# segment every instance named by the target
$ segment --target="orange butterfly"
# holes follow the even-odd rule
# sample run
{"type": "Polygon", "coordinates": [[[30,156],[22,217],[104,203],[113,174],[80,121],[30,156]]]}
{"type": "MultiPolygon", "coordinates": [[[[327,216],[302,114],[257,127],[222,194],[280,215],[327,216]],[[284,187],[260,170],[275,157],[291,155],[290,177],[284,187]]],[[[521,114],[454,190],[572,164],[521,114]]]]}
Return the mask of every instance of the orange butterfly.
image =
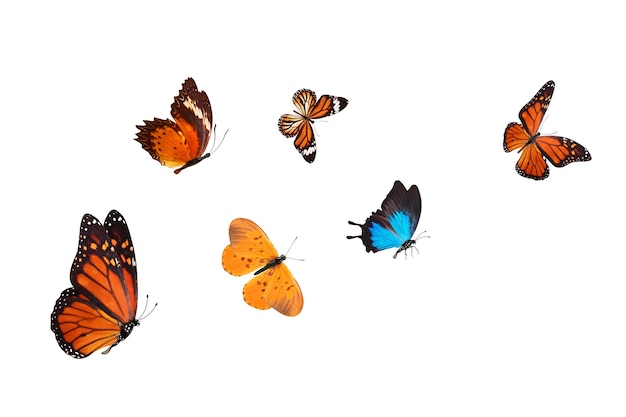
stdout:
{"type": "Polygon", "coordinates": [[[278,124],[279,129],[282,134],[287,137],[291,137],[295,136],[294,145],[306,161],[311,163],[315,160],[316,150],[316,144],[312,126],[314,120],[332,115],[344,109],[348,105],[348,100],[342,97],[326,95],[322,95],[318,102],[314,92],[307,89],[301,89],[295,93],[292,100],[297,109],[294,114],[285,114],[279,119],[278,124]]]}
{"type": "Polygon", "coordinates": [[[135,126],[140,130],[136,139],[149,154],[164,166],[176,167],[173,173],[177,174],[184,169],[194,165],[210,156],[210,152],[203,155],[210,140],[212,131],[212,110],[207,94],[203,91],[199,92],[195,82],[192,78],[188,78],[183,84],[183,86],[171,107],[171,114],[174,121],[155,118],[152,122],[144,120],[145,126],[135,126]]]}
{"type": "Polygon", "coordinates": [[[243,295],[244,301],[253,307],[263,310],[273,308],[282,314],[289,316],[297,316],[303,308],[303,296],[299,286],[289,269],[283,262],[286,258],[285,255],[279,255],[268,237],[260,227],[250,220],[243,218],[237,218],[232,221],[229,227],[230,245],[225,247],[222,257],[222,264],[225,271],[234,276],[243,276],[259,268],[254,274],[254,277],[243,287],[243,295]]]}
{"type": "Polygon", "coordinates": [[[555,86],[554,81],[548,81],[526,105],[520,110],[519,117],[522,124],[513,122],[508,125],[504,134],[504,151],[509,152],[520,148],[521,155],[516,165],[517,172],[522,176],[538,180],[543,180],[549,176],[549,168],[546,162],[546,157],[554,167],[562,167],[572,162],[585,161],[591,160],[591,155],[583,146],[568,138],[557,136],[541,136],[538,131],[551,100],[555,86]]]}
{"type": "Polygon", "coordinates": [[[65,353],[75,358],[85,358],[100,348],[108,347],[103,353],[107,353],[116,345],[127,338],[139,321],[136,317],[138,285],[134,249],[126,222],[119,212],[112,210],[107,216],[104,227],[95,217],[87,213],[83,217],[80,230],[78,251],[71,268],[70,279],[73,286],[62,292],[56,303],[51,316],[51,329],[55,334],[58,344],[65,353]]]}

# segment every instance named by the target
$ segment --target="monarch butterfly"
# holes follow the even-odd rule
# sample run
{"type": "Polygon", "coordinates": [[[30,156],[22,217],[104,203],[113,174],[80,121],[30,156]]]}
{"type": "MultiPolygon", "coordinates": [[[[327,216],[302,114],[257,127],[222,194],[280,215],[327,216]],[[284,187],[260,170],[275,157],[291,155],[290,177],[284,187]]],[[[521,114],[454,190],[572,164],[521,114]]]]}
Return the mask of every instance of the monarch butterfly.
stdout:
{"type": "Polygon", "coordinates": [[[245,302],[255,308],[262,310],[273,308],[282,314],[288,316],[297,316],[303,308],[303,296],[299,286],[289,269],[283,262],[286,258],[284,254],[280,256],[264,231],[256,224],[250,220],[243,218],[236,218],[231,223],[229,227],[230,244],[225,247],[222,257],[222,264],[225,271],[234,276],[243,276],[258,268],[253,277],[243,288],[243,297],[245,302]]]}
{"type": "Polygon", "coordinates": [[[96,218],[89,214],[83,216],[80,230],[78,251],[73,262],[70,274],[71,287],[63,291],[56,302],[51,317],[51,328],[61,349],[67,354],[75,358],[83,358],[102,348],[108,347],[102,354],[108,353],[111,349],[129,336],[135,326],[139,326],[139,321],[136,317],[137,301],[137,278],[135,254],[128,227],[122,215],[113,209],[108,215],[103,226],[96,218]]]}
{"type": "Polygon", "coordinates": [[[562,167],[572,162],[586,161],[591,160],[591,156],[587,149],[573,140],[558,136],[541,136],[538,131],[551,100],[555,86],[554,81],[548,81],[520,111],[519,116],[522,124],[514,122],[508,124],[504,133],[504,149],[506,153],[520,148],[521,155],[516,165],[516,170],[521,176],[538,180],[545,180],[549,175],[549,169],[546,159],[556,167],[562,167]]]}
{"type": "Polygon", "coordinates": [[[210,152],[203,155],[210,140],[212,131],[212,110],[208,95],[203,91],[199,92],[195,82],[192,78],[188,78],[183,84],[178,96],[174,98],[174,102],[171,107],[171,114],[174,120],[156,118],[152,121],[144,120],[145,126],[140,125],[136,126],[139,130],[136,139],[149,154],[162,165],[173,168],[179,167],[173,171],[176,174],[210,156],[210,152]]]}
{"type": "Polygon", "coordinates": [[[367,252],[375,252],[392,248],[398,248],[393,256],[394,260],[401,251],[406,251],[415,245],[417,239],[412,239],[421,215],[421,196],[417,186],[413,185],[407,190],[400,181],[395,181],[392,189],[382,203],[382,208],[373,213],[362,225],[348,220],[349,225],[356,225],[361,227],[361,236],[347,236],[347,239],[360,238],[365,246],[367,252]]]}
{"type": "Polygon", "coordinates": [[[316,144],[312,126],[314,120],[332,115],[344,109],[348,105],[348,100],[342,97],[326,95],[322,95],[318,102],[314,92],[308,89],[300,89],[294,95],[292,99],[296,109],[295,114],[285,114],[281,116],[278,122],[278,126],[281,133],[288,138],[295,136],[294,145],[306,161],[311,163],[315,160],[316,152],[316,144]]]}

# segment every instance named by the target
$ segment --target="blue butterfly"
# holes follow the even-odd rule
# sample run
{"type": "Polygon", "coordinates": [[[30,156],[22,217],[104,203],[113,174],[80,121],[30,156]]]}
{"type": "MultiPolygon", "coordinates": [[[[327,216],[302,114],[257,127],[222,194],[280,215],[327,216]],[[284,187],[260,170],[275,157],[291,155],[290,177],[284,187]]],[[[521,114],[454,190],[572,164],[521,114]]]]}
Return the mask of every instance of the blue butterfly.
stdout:
{"type": "Polygon", "coordinates": [[[348,220],[348,224],[360,226],[362,235],[358,236],[347,236],[347,239],[360,238],[365,246],[368,253],[393,248],[398,248],[393,257],[395,259],[400,252],[415,246],[416,239],[411,239],[418,224],[421,212],[421,198],[419,190],[415,184],[407,190],[400,181],[395,181],[394,186],[382,203],[382,208],[372,214],[362,225],[348,220]]]}

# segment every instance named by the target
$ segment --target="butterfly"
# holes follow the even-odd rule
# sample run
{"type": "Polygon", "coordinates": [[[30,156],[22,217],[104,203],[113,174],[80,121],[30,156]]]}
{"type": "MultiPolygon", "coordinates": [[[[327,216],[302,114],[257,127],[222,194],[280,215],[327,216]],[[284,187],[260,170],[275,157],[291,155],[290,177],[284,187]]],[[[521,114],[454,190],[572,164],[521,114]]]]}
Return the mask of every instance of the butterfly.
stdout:
{"type": "Polygon", "coordinates": [[[573,140],[558,136],[541,136],[538,131],[551,100],[555,86],[554,81],[548,81],[520,111],[519,116],[522,124],[514,122],[508,124],[504,133],[504,149],[506,153],[520,148],[521,155],[516,165],[516,170],[521,176],[538,180],[545,180],[549,175],[549,169],[546,159],[556,167],[562,167],[570,163],[591,160],[591,156],[587,149],[573,140]]]}
{"type": "Polygon", "coordinates": [[[104,226],[96,218],[89,214],[83,216],[80,229],[78,250],[72,265],[70,275],[71,287],[63,291],[56,302],[51,317],[51,328],[61,349],[67,354],[75,358],[83,358],[106,346],[105,354],[130,335],[135,326],[139,326],[139,321],[136,317],[138,287],[135,254],[127,223],[119,212],[112,210],[106,218],[104,226]]]}
{"type": "Polygon", "coordinates": [[[152,121],[144,120],[145,126],[141,125],[136,126],[139,130],[136,139],[149,154],[162,165],[173,168],[179,167],[173,171],[176,174],[210,156],[210,152],[203,155],[210,140],[213,127],[212,122],[212,110],[208,95],[203,91],[199,92],[195,82],[192,78],[188,78],[183,84],[178,96],[174,98],[174,102],[171,107],[171,114],[174,120],[156,118],[152,121]]]}
{"type": "Polygon", "coordinates": [[[234,276],[243,276],[257,269],[253,278],[243,287],[243,297],[245,302],[251,306],[263,310],[273,308],[282,314],[288,316],[297,316],[303,308],[303,296],[299,286],[289,269],[283,262],[286,258],[284,254],[280,256],[264,231],[256,224],[250,220],[243,218],[237,218],[232,221],[229,227],[230,244],[225,247],[222,257],[222,264],[225,271],[234,276]]]}
{"type": "Polygon", "coordinates": [[[349,225],[356,225],[361,227],[361,236],[347,236],[347,239],[360,238],[365,246],[367,252],[376,252],[392,248],[398,248],[393,257],[395,259],[400,252],[415,246],[416,240],[412,238],[418,224],[421,212],[421,196],[417,186],[413,185],[407,190],[400,181],[395,181],[393,187],[382,203],[382,208],[373,213],[362,225],[348,220],[349,225]]]}
{"type": "Polygon", "coordinates": [[[314,120],[332,115],[344,109],[348,105],[348,100],[342,97],[326,95],[322,95],[318,101],[314,92],[308,89],[300,89],[294,95],[292,100],[296,108],[295,114],[285,114],[281,116],[278,122],[278,126],[281,133],[288,138],[295,136],[294,145],[306,161],[311,163],[315,160],[316,152],[316,144],[312,126],[314,120]]]}

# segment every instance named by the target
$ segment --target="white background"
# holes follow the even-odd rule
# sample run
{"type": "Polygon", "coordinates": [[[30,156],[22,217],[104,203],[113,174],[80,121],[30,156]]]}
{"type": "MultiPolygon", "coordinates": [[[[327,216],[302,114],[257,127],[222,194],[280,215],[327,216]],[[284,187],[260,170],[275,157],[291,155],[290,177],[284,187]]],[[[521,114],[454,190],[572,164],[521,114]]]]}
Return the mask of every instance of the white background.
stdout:
{"type": "Polygon", "coordinates": [[[583,5],[558,2],[339,2],[109,2],[13,2],[1,6],[2,230],[2,393],[1,414],[30,415],[43,407],[51,415],[171,415],[270,416],[371,415],[390,416],[622,416],[626,414],[626,284],[624,278],[624,98],[626,94],[623,15],[615,2],[597,1],[583,5]],[[137,253],[140,305],[159,303],[153,314],[111,353],[75,360],[61,352],[50,329],[50,313],[60,292],[70,286],[69,270],[77,248],[80,219],[87,211],[103,221],[110,208],[119,210],[128,222],[137,253]],[[248,277],[230,277],[220,266],[230,220],[246,216],[261,225],[281,253],[299,236],[289,255],[306,261],[286,261],[304,292],[305,307],[295,319],[245,305],[240,292],[248,277]],[[166,118],[183,81],[191,76],[210,97],[219,140],[230,129],[221,148],[207,160],[177,175],[155,161],[133,139],[143,119],[166,118]],[[557,86],[542,132],[568,136],[588,148],[594,160],[553,169],[547,181],[520,178],[514,167],[519,154],[502,151],[503,132],[525,103],[551,78],[557,86]],[[346,221],[361,222],[380,205],[396,179],[419,186],[424,204],[418,229],[432,236],[418,242],[419,255],[392,259],[393,252],[366,253],[361,242],[344,238],[360,231],[346,221]],[[348,108],[316,125],[318,150],[316,162],[309,166],[276,127],[280,115],[293,110],[291,95],[300,88],[349,98],[348,108]]]}

